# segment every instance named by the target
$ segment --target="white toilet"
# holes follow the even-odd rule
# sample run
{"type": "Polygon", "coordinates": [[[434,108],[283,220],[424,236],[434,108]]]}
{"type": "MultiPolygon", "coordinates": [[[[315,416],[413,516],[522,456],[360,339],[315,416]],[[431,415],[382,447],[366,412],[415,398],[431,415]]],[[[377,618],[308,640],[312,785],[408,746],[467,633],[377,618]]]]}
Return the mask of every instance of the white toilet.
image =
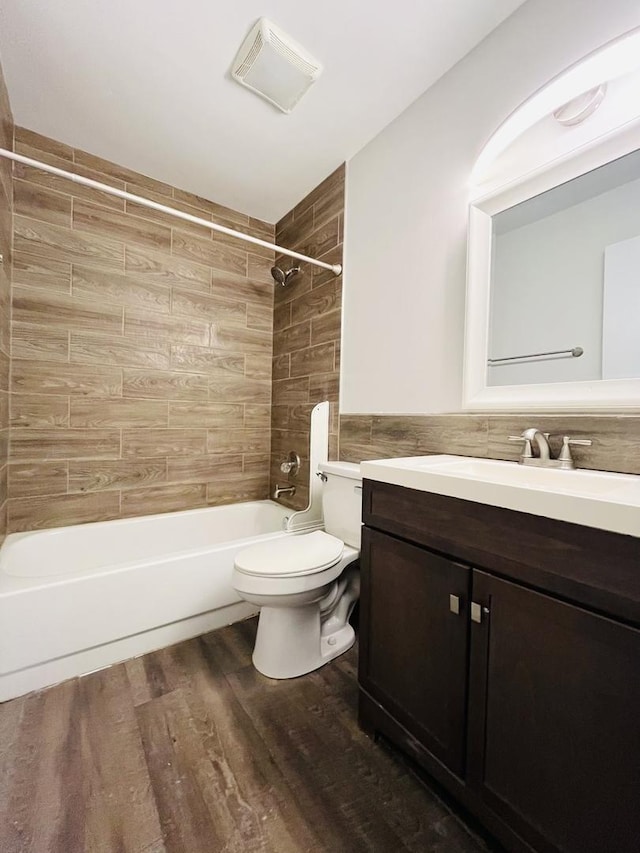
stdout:
{"type": "Polygon", "coordinates": [[[325,530],[291,535],[252,546],[238,553],[233,574],[233,586],[240,597],[261,607],[253,661],[257,670],[266,676],[277,679],[291,678],[313,671],[348,650],[354,644],[355,634],[348,620],[359,595],[359,571],[353,564],[359,556],[361,533],[361,510],[362,488],[359,464],[341,462],[324,462],[318,466],[323,479],[322,504],[325,530]]]}

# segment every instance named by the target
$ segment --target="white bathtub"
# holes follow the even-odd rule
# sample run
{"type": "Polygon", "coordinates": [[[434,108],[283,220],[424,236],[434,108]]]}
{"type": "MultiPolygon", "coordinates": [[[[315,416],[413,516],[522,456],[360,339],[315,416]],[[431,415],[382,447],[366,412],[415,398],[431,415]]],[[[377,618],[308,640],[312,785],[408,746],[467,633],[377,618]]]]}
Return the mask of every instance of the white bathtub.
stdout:
{"type": "Polygon", "coordinates": [[[243,619],[255,612],[252,606],[240,600],[230,584],[235,555],[247,543],[287,535],[282,529],[287,510],[269,500],[9,535],[0,549],[0,702],[243,619]]]}

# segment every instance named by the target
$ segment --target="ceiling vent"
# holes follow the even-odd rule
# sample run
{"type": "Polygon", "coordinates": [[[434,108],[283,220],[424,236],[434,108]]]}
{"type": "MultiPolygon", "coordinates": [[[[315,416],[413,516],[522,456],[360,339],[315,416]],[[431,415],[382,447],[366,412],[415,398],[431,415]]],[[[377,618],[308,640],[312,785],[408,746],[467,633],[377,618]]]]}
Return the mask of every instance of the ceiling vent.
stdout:
{"type": "Polygon", "coordinates": [[[284,32],[266,18],[261,18],[252,29],[240,48],[232,67],[232,75],[235,80],[261,96],[285,113],[290,113],[300,99],[322,72],[322,65],[284,32]]]}

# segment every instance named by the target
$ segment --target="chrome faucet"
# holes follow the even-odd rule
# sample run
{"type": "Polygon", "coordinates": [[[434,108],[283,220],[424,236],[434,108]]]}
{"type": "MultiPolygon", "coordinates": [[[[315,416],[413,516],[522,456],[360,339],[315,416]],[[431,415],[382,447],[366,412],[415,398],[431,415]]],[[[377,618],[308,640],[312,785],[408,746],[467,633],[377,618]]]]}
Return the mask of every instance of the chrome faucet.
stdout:
{"type": "Polygon", "coordinates": [[[275,500],[279,499],[281,495],[289,495],[292,497],[295,495],[296,489],[295,485],[288,487],[281,487],[278,485],[276,485],[274,491],[274,498],[275,500]]]}
{"type": "Polygon", "coordinates": [[[509,436],[509,441],[524,441],[523,449],[518,461],[524,465],[557,468],[567,470],[575,469],[575,465],[571,454],[570,445],[590,446],[593,441],[586,439],[574,439],[564,435],[562,447],[557,459],[552,459],[548,439],[550,433],[543,433],[535,428],[528,428],[519,436],[509,436]],[[534,446],[537,450],[537,455],[534,454],[534,446]]]}
{"type": "Polygon", "coordinates": [[[523,431],[521,438],[529,443],[533,447],[534,442],[538,450],[538,457],[541,464],[550,461],[550,449],[548,441],[549,433],[543,433],[535,428],[530,428],[523,431]]]}

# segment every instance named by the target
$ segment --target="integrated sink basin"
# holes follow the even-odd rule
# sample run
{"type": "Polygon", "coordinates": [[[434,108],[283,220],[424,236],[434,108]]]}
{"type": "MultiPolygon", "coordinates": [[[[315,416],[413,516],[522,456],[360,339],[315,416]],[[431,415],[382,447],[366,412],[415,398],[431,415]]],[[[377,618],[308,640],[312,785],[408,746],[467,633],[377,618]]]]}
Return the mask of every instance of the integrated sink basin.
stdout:
{"type": "Polygon", "coordinates": [[[495,506],[634,536],[640,538],[640,476],[579,469],[573,470],[527,466],[512,462],[444,455],[436,455],[361,462],[363,478],[495,506]]]}

